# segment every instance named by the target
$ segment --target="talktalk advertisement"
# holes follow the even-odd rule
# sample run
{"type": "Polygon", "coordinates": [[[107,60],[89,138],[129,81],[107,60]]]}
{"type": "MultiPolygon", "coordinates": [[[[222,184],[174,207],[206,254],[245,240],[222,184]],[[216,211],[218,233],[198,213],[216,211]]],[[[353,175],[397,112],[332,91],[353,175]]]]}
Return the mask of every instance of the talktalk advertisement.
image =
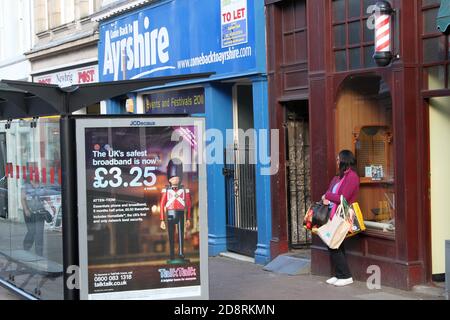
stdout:
{"type": "Polygon", "coordinates": [[[100,27],[99,56],[99,69],[100,81],[114,81],[205,72],[216,72],[217,76],[242,72],[248,72],[256,68],[256,57],[254,26],[254,0],[173,0],[145,8],[103,23],[100,27]]]}
{"type": "Polygon", "coordinates": [[[86,187],[84,197],[85,220],[81,224],[85,224],[86,243],[81,244],[87,249],[86,257],[88,297],[93,298],[97,297],[106,298],[113,293],[113,298],[131,298],[135,297],[156,298],[174,297],[184,292],[179,289],[188,289],[186,296],[198,294],[201,282],[200,253],[200,231],[199,164],[193,161],[198,153],[197,127],[194,125],[181,125],[177,121],[172,124],[147,126],[145,121],[130,121],[130,126],[93,127],[84,129],[85,162],[83,173],[86,187]]]}

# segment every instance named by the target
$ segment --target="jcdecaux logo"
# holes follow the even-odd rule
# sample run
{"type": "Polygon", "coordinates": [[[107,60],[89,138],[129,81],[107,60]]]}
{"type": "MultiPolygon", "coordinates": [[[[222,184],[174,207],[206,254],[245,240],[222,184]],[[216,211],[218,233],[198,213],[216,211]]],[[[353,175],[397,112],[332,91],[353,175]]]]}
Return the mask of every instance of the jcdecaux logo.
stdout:
{"type": "Polygon", "coordinates": [[[142,126],[154,126],[155,124],[155,122],[150,122],[146,121],[148,122],[142,121],[132,121],[130,124],[131,127],[142,126]]]}
{"type": "Polygon", "coordinates": [[[169,53],[170,41],[169,32],[166,27],[158,27],[152,28],[149,17],[145,17],[143,21],[135,19],[131,23],[127,23],[120,25],[116,22],[105,26],[104,43],[104,60],[102,73],[104,77],[113,76],[115,81],[126,78],[126,72],[134,70],[144,70],[144,71],[128,79],[137,79],[155,72],[170,69],[175,69],[175,67],[168,65],[170,58],[169,53]]]}

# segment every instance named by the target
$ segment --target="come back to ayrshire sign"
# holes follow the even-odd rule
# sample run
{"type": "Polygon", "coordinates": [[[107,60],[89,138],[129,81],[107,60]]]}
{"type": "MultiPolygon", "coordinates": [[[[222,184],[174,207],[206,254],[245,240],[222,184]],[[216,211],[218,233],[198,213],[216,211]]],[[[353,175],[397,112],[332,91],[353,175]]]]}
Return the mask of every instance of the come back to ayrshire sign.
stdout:
{"type": "Polygon", "coordinates": [[[108,21],[100,26],[99,61],[100,81],[112,81],[128,79],[136,79],[157,76],[164,76],[214,71],[218,76],[227,74],[249,72],[256,69],[255,29],[254,14],[254,0],[173,0],[122,16],[114,20],[108,21]]]}

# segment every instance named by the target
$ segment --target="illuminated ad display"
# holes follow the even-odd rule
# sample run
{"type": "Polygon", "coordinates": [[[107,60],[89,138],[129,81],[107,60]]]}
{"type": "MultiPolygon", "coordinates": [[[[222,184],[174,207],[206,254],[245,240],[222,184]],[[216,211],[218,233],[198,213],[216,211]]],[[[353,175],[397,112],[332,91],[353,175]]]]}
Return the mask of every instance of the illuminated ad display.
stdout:
{"type": "Polygon", "coordinates": [[[105,120],[89,119],[77,119],[77,152],[81,160],[78,164],[79,247],[80,253],[80,293],[82,299],[204,299],[208,298],[207,285],[207,227],[205,167],[202,163],[204,120],[197,118],[117,118],[105,120]]]}

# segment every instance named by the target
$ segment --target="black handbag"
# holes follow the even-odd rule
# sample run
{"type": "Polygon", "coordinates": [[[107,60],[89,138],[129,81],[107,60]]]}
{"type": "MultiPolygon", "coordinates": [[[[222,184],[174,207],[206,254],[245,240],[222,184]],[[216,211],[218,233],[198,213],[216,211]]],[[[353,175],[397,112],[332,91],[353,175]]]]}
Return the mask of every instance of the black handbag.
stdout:
{"type": "Polygon", "coordinates": [[[53,216],[46,210],[40,210],[36,212],[33,213],[36,215],[40,216],[45,222],[50,223],[53,221],[53,216]]]}
{"type": "Polygon", "coordinates": [[[327,223],[329,219],[330,214],[330,210],[329,205],[325,205],[321,202],[319,202],[312,206],[313,211],[312,224],[314,226],[315,226],[319,227],[327,223]]]}

